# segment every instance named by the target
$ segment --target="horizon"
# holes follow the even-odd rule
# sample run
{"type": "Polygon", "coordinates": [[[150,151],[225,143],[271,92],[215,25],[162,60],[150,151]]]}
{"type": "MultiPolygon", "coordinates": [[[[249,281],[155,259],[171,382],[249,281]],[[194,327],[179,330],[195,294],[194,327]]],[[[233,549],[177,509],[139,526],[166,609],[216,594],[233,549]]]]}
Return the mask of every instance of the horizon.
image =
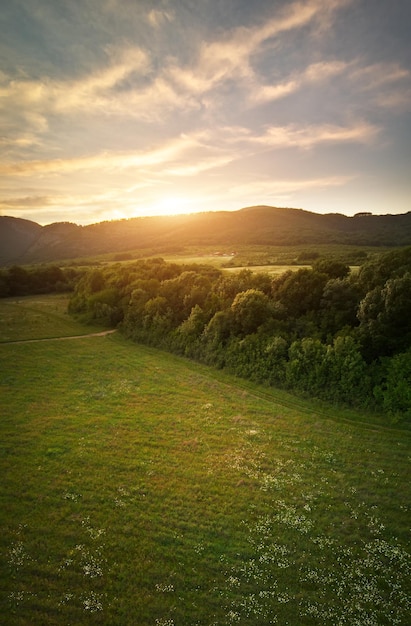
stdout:
{"type": "Polygon", "coordinates": [[[33,222],[40,226],[44,227],[59,224],[69,224],[77,226],[90,226],[105,223],[151,218],[175,218],[192,215],[206,215],[212,213],[222,213],[226,212],[233,213],[237,213],[246,210],[251,210],[260,208],[269,209],[277,209],[289,211],[297,211],[324,216],[339,216],[350,219],[362,216],[378,217],[387,216],[397,216],[406,215],[411,212],[410,210],[403,213],[374,213],[366,211],[360,211],[353,215],[349,215],[339,212],[328,212],[320,213],[308,210],[298,207],[287,207],[264,205],[253,205],[227,211],[222,210],[204,211],[199,211],[180,213],[173,213],[154,215],[140,215],[127,217],[113,218],[96,221],[92,221],[84,223],[75,222],[70,220],[64,219],[52,222],[43,223],[28,219],[10,215],[0,215],[0,218],[4,218],[21,219],[33,222]]]}
{"type": "Polygon", "coordinates": [[[42,225],[68,221],[80,225],[140,217],[231,211],[255,205],[298,207],[313,213],[351,216],[363,212],[378,215],[404,214],[410,211],[411,185],[411,50],[407,25],[411,22],[411,6],[407,0],[306,0],[303,4],[297,0],[257,0],[253,3],[240,0],[180,3],[176,0],[142,0],[134,5],[124,0],[74,0],[64,4],[41,0],[29,4],[18,0],[3,7],[1,30],[0,114],[2,121],[0,172],[0,214],[30,220],[42,225]]]}

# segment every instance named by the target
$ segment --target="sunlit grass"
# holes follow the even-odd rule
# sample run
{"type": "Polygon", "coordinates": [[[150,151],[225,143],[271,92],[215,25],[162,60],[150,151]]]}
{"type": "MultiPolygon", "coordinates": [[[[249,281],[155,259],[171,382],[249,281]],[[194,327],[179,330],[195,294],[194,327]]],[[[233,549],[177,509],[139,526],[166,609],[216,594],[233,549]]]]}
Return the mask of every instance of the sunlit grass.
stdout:
{"type": "Polygon", "coordinates": [[[363,263],[368,257],[386,252],[393,248],[338,244],[303,244],[290,246],[286,245],[225,245],[213,245],[171,246],[160,246],[152,248],[137,249],[124,252],[102,254],[87,258],[80,258],[73,260],[66,260],[65,264],[77,269],[83,266],[84,268],[121,262],[123,264],[134,263],[136,259],[160,257],[169,262],[183,264],[197,263],[211,265],[215,267],[246,267],[254,270],[259,266],[266,268],[284,267],[297,268],[302,265],[308,265],[319,256],[340,261],[352,266],[363,263]]]}
{"type": "Polygon", "coordinates": [[[1,539],[2,618],[9,626],[54,624],[183,625],[369,625],[410,623],[409,498],[409,433],[340,420],[337,412],[328,420],[311,404],[250,385],[240,385],[230,377],[161,352],[133,345],[117,336],[42,343],[0,345],[1,423],[1,539]]]}
{"type": "Polygon", "coordinates": [[[287,271],[296,271],[300,269],[306,268],[310,268],[312,266],[304,265],[297,265],[267,265],[249,266],[229,267],[225,268],[225,271],[230,272],[238,272],[245,269],[250,270],[257,273],[263,273],[275,277],[280,275],[287,271]]]}

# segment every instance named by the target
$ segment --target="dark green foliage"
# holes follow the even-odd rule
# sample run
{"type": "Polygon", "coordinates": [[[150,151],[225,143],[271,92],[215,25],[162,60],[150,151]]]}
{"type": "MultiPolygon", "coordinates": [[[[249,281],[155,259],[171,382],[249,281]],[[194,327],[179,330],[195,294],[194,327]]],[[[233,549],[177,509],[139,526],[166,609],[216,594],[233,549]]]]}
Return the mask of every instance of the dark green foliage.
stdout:
{"type": "Polygon", "coordinates": [[[347,277],[350,271],[349,267],[345,264],[341,262],[324,258],[320,258],[315,261],[312,266],[314,271],[325,274],[331,279],[342,279],[347,277]]]}
{"type": "Polygon", "coordinates": [[[0,272],[0,297],[17,296],[23,296],[37,294],[44,294],[58,292],[67,292],[72,290],[76,281],[79,277],[80,273],[72,269],[65,268],[61,268],[55,265],[41,265],[27,268],[16,265],[0,272]]]}
{"type": "Polygon", "coordinates": [[[383,287],[386,281],[392,278],[402,277],[406,273],[411,271],[411,247],[407,247],[402,249],[389,252],[383,255],[376,255],[368,262],[361,267],[358,277],[358,282],[364,293],[366,293],[376,287],[383,287]]]}
{"type": "Polygon", "coordinates": [[[404,418],[411,418],[411,349],[406,352],[395,355],[393,358],[384,360],[383,366],[386,370],[384,381],[381,386],[376,387],[375,392],[376,396],[382,404],[383,408],[388,412],[394,422],[404,418]]]}
{"type": "Polygon", "coordinates": [[[286,312],[289,317],[297,318],[312,311],[317,311],[320,307],[321,302],[325,285],[328,279],[328,275],[309,269],[301,269],[294,272],[288,272],[284,277],[280,277],[273,285],[273,294],[274,298],[279,300],[285,308],[286,312]]]}
{"type": "Polygon", "coordinates": [[[326,362],[327,348],[319,339],[306,338],[293,342],[289,351],[289,359],[286,368],[286,378],[288,387],[296,389],[313,395],[318,397],[326,386],[327,382],[326,369],[326,362]]]}
{"type": "Polygon", "coordinates": [[[356,274],[347,275],[348,267],[342,263],[318,258],[312,268],[286,272],[277,278],[245,270],[228,274],[209,266],[168,264],[161,259],[141,261],[125,266],[116,265],[86,274],[78,283],[70,305],[70,310],[111,325],[120,323],[125,335],[137,341],[176,352],[255,381],[288,389],[332,402],[380,410],[397,419],[401,416],[409,416],[408,369],[411,340],[411,255],[407,249],[373,259],[356,274]],[[404,376],[398,375],[399,367],[404,364],[404,376]],[[387,274],[387,266],[391,268],[393,275],[387,274]]]}
{"type": "Polygon", "coordinates": [[[270,314],[270,305],[268,297],[261,291],[254,289],[249,289],[239,293],[235,297],[231,306],[231,311],[233,330],[234,334],[244,337],[257,331],[260,326],[266,321],[270,314]]]}
{"type": "Polygon", "coordinates": [[[340,402],[350,405],[359,405],[371,392],[371,384],[370,375],[367,371],[367,366],[360,352],[358,344],[352,336],[337,336],[332,345],[327,347],[327,353],[325,361],[326,369],[326,393],[322,394],[325,399],[340,402]]]}
{"type": "Polygon", "coordinates": [[[364,350],[369,361],[380,356],[392,355],[407,349],[411,343],[411,273],[407,272],[401,278],[389,278],[382,287],[376,287],[366,295],[360,304],[358,311],[358,317],[360,321],[359,333],[364,346],[364,350]]]}
{"type": "Polygon", "coordinates": [[[30,293],[29,279],[29,275],[26,269],[22,267],[16,266],[12,266],[4,276],[8,283],[9,293],[11,295],[25,295],[30,293]]]}
{"type": "Polygon", "coordinates": [[[322,334],[325,337],[333,336],[345,327],[352,328],[358,325],[357,311],[359,303],[361,299],[361,292],[355,280],[348,278],[336,278],[330,280],[325,284],[320,305],[320,314],[322,334]]]}

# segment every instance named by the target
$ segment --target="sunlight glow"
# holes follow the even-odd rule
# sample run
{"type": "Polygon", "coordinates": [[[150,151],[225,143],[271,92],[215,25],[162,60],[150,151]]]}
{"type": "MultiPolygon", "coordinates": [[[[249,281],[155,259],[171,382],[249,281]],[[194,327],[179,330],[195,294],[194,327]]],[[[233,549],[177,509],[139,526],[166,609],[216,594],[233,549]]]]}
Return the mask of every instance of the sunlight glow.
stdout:
{"type": "Polygon", "coordinates": [[[161,198],[158,202],[152,204],[149,211],[150,215],[175,215],[195,212],[195,208],[193,206],[193,202],[191,198],[180,196],[169,196],[161,198]]]}

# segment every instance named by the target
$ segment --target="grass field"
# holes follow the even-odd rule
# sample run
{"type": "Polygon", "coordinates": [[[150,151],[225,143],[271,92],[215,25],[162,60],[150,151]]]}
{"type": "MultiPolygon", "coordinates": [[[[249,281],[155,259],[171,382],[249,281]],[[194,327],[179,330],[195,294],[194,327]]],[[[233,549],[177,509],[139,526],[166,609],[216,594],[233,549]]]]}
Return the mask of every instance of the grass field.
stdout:
{"type": "Polygon", "coordinates": [[[34,339],[55,338],[65,336],[84,335],[100,329],[100,327],[78,324],[67,312],[67,295],[53,295],[29,297],[11,298],[0,300],[0,342],[14,341],[34,339]]]}
{"type": "MultiPolygon", "coordinates": [[[[10,626],[83,625],[133,626],[322,625],[373,626],[411,623],[409,534],[410,508],[410,433],[367,422],[365,416],[326,410],[283,393],[248,384],[168,354],[129,343],[116,335],[24,344],[0,343],[1,598],[0,623],[10,626]]],[[[0,340],[35,337],[40,328],[30,317],[47,316],[49,337],[90,331],[67,319],[61,298],[34,298],[13,304],[0,301],[1,330],[0,340]]]]}
{"type": "Polygon", "coordinates": [[[134,263],[136,259],[160,257],[168,262],[182,264],[207,264],[221,268],[241,268],[245,267],[255,271],[258,266],[265,268],[295,269],[304,264],[310,265],[319,256],[339,261],[351,266],[357,266],[369,258],[386,252],[393,248],[378,246],[355,246],[347,244],[311,244],[289,245],[239,245],[233,244],[220,246],[203,245],[184,246],[177,250],[171,250],[163,247],[148,249],[138,249],[123,253],[109,253],[86,258],[66,260],[68,266],[88,268],[94,266],[117,263],[134,263]]]}

